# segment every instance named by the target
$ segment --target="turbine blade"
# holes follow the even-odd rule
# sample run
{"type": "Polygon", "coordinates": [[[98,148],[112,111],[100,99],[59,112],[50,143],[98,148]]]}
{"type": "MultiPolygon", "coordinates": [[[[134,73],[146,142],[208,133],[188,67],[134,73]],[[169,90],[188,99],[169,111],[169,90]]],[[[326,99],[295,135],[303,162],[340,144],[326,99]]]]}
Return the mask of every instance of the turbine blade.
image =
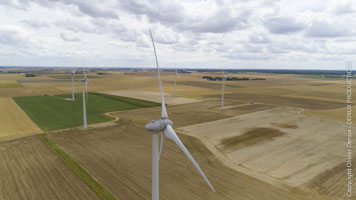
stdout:
{"type": "Polygon", "coordinates": [[[184,145],[178,137],[177,135],[171,126],[172,125],[168,125],[164,131],[165,136],[175,142],[178,146],[185,154],[193,164],[195,167],[199,172],[203,178],[209,186],[214,193],[215,191],[215,190],[209,181],[204,173],[201,169],[198,164],[195,160],[191,155],[184,145]]]}
{"type": "Polygon", "coordinates": [[[157,68],[158,79],[160,88],[161,99],[162,111],[162,115],[161,113],[162,118],[168,118],[168,115],[166,109],[164,97],[163,92],[160,76],[159,64],[158,61],[155,45],[151,30],[149,30],[151,38],[154,51],[156,64],[157,68]]]}
{"type": "Polygon", "coordinates": [[[165,136],[163,132],[161,138],[160,150],[159,153],[159,157],[158,159],[159,161],[162,154],[163,147],[165,139],[165,136]]]}

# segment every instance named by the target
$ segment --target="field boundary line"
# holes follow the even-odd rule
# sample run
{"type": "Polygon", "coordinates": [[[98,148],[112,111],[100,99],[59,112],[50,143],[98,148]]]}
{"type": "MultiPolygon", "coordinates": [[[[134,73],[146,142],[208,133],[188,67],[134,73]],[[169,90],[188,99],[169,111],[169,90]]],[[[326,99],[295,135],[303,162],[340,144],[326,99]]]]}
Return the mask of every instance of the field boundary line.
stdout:
{"type": "Polygon", "coordinates": [[[98,181],[85,169],[74,160],[66,153],[53,141],[44,133],[44,134],[39,135],[39,136],[43,143],[47,145],[53,152],[55,154],[64,162],[64,164],[68,166],[74,174],[84,182],[96,195],[100,200],[117,200],[117,198],[107,189],[98,181]]]}

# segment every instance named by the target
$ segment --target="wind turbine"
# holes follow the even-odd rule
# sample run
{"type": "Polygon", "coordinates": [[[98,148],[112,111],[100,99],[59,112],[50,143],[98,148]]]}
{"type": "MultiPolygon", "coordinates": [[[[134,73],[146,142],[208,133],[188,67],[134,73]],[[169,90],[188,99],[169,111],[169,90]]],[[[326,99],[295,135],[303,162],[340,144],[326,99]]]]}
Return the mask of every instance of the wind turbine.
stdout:
{"type": "Polygon", "coordinates": [[[226,79],[230,73],[226,75],[222,69],[223,76],[222,87],[222,91],[221,106],[221,110],[223,110],[224,106],[224,91],[225,83],[226,79]]]}
{"type": "Polygon", "coordinates": [[[73,70],[72,68],[72,101],[76,100],[75,99],[74,92],[74,82],[76,70],[73,70]]]}
{"type": "Polygon", "coordinates": [[[86,100],[87,102],[88,100],[88,92],[87,87],[88,89],[88,84],[89,80],[87,78],[86,72],[86,68],[84,68],[84,78],[86,79],[85,86],[86,100]]]}
{"type": "MultiPolygon", "coordinates": [[[[85,75],[83,79],[82,81],[83,83],[83,127],[86,128],[87,128],[87,123],[86,108],[86,92],[85,92],[87,87],[86,86],[88,81],[86,75],[85,75]]],[[[85,70],[84,73],[85,74],[85,70]]]]}
{"type": "Polygon", "coordinates": [[[175,69],[175,73],[174,86],[174,97],[176,97],[176,87],[177,73],[177,69],[175,69]]]}
{"type": "Polygon", "coordinates": [[[193,164],[198,171],[214,193],[215,190],[195,160],[191,155],[179,138],[172,127],[173,124],[171,120],[169,120],[168,115],[166,109],[165,103],[161,81],[158,61],[154,42],[153,37],[150,30],[150,34],[155,55],[155,60],[156,60],[158,80],[160,88],[162,112],[161,114],[161,118],[157,120],[153,120],[147,124],[146,123],[145,129],[153,132],[152,141],[152,200],[159,200],[159,160],[161,156],[165,138],[166,137],[176,143],[176,144],[185,154],[193,164]],[[160,151],[158,155],[158,145],[159,141],[158,136],[159,132],[163,132],[161,138],[160,151]]]}

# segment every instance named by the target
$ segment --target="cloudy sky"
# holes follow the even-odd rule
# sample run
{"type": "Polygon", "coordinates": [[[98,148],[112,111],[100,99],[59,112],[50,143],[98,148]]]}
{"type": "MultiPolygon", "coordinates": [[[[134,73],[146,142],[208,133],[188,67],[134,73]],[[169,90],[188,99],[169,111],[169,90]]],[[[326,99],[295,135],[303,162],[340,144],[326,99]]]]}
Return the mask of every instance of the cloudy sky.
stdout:
{"type": "Polygon", "coordinates": [[[148,31],[152,30],[156,43],[159,59],[162,67],[238,68],[257,69],[272,68],[291,69],[344,69],[345,60],[355,60],[356,46],[356,1],[352,0],[197,0],[91,0],[0,0],[0,65],[43,66],[81,66],[126,67],[154,67],[154,59],[148,31]]]}

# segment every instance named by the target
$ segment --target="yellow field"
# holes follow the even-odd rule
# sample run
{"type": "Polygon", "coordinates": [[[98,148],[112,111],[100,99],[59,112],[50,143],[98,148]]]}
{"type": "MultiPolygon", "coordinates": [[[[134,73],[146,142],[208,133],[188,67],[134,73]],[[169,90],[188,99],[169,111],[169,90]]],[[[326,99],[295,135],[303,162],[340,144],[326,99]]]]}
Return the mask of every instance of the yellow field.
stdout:
{"type": "Polygon", "coordinates": [[[0,116],[0,139],[14,138],[17,137],[29,135],[42,132],[41,130],[25,113],[11,98],[0,98],[0,113],[2,113],[0,116]]]}

